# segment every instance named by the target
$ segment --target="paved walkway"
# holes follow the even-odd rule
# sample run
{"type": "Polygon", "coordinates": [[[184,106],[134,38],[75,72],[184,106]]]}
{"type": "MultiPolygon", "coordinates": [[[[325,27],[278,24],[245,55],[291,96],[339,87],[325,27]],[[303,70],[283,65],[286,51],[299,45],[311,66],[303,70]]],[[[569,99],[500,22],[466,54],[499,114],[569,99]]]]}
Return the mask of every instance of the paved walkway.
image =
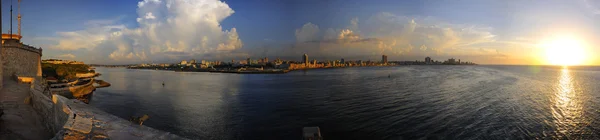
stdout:
{"type": "Polygon", "coordinates": [[[53,134],[50,133],[44,128],[40,117],[33,108],[32,106],[24,103],[25,98],[29,96],[29,84],[21,84],[11,80],[4,80],[4,87],[0,91],[0,108],[4,108],[4,114],[0,118],[0,140],[36,140],[49,139],[53,137],[53,134]]]}

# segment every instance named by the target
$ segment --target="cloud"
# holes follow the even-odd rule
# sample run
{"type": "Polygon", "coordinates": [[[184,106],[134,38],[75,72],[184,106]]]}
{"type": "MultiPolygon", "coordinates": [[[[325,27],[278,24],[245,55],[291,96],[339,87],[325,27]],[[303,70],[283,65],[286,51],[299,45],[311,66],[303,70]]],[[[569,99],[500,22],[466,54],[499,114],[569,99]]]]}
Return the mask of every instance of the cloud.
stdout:
{"type": "Polygon", "coordinates": [[[76,56],[72,54],[64,54],[56,56],[57,58],[66,59],[74,59],[76,56]]]}
{"type": "MultiPolygon", "coordinates": [[[[362,56],[366,55],[375,56],[386,54],[392,56],[426,56],[435,55],[439,56],[462,55],[483,44],[497,43],[496,39],[496,35],[492,34],[492,28],[484,26],[463,24],[453,24],[437,20],[431,17],[416,17],[400,16],[385,12],[374,14],[362,22],[357,18],[353,18],[345,28],[337,29],[329,28],[322,33],[319,33],[318,26],[311,23],[307,23],[301,28],[296,30],[297,42],[292,49],[296,52],[310,53],[317,57],[322,57],[326,58],[331,57],[335,58],[344,57],[362,56]],[[299,37],[299,33],[303,33],[306,37],[299,37]],[[322,34],[321,40],[314,38],[322,34]]],[[[495,52],[488,52],[491,54],[498,54],[495,52]]],[[[297,53],[290,55],[299,55],[297,53]]]]}
{"type": "Polygon", "coordinates": [[[600,4],[600,2],[599,2],[595,0],[583,0],[581,1],[585,8],[593,14],[596,15],[600,14],[600,9],[598,8],[600,4]]]}
{"type": "MultiPolygon", "coordinates": [[[[149,13],[146,13],[145,19],[156,19],[156,18],[151,12],[147,12],[149,13]]],[[[138,20],[138,22],[139,22],[139,21],[138,20]]]]}
{"type": "Polygon", "coordinates": [[[76,50],[82,50],[93,56],[89,57],[97,61],[91,63],[130,63],[152,61],[174,61],[182,59],[188,59],[208,56],[221,58],[231,56],[228,54],[243,47],[243,43],[238,34],[236,27],[225,31],[219,23],[235,12],[224,2],[217,0],[205,0],[201,1],[189,0],[144,0],[137,3],[137,10],[138,16],[136,20],[139,26],[135,28],[128,28],[124,25],[110,20],[102,20],[90,21],[86,29],[77,31],[57,32],[58,37],[54,39],[56,43],[50,49],[75,51],[76,50]]]}
{"type": "Polygon", "coordinates": [[[296,41],[300,42],[315,41],[320,37],[318,37],[319,33],[319,27],[316,25],[309,22],[305,24],[299,29],[296,29],[295,33],[296,39],[296,41]]]}

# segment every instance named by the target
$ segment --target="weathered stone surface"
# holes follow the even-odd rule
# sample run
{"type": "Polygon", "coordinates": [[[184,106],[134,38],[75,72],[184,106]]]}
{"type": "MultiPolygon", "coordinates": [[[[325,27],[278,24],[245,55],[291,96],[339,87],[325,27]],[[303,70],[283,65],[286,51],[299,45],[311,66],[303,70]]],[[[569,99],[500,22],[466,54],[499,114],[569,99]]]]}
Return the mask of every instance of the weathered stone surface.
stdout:
{"type": "Polygon", "coordinates": [[[41,50],[39,50],[39,53],[35,52],[36,50],[22,46],[13,45],[9,45],[5,44],[1,49],[2,65],[2,73],[3,77],[11,77],[12,75],[29,76],[34,77],[41,76],[41,50]]]}
{"type": "Polygon", "coordinates": [[[75,119],[72,129],[72,130],[87,134],[91,132],[92,128],[92,118],[85,117],[81,116],[76,116],[75,119]]]}

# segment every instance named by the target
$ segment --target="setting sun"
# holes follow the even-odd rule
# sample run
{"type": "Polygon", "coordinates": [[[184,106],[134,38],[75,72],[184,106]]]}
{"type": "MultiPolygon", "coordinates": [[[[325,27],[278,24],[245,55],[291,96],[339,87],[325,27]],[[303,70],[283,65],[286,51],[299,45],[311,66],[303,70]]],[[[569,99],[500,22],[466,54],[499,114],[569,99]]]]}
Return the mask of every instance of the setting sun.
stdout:
{"type": "Polygon", "coordinates": [[[581,41],[573,37],[568,36],[566,37],[560,37],[554,38],[550,40],[544,41],[541,45],[545,50],[547,63],[553,65],[561,65],[565,66],[572,65],[582,65],[587,57],[584,43],[581,41]]]}

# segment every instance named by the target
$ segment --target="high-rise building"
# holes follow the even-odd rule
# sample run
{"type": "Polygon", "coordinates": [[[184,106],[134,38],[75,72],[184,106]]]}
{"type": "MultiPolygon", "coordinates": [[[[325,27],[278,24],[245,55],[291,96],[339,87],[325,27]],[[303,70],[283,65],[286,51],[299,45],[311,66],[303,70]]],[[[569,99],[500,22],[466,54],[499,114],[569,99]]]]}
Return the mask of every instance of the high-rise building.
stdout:
{"type": "Polygon", "coordinates": [[[248,65],[252,64],[251,59],[249,58],[247,58],[247,63],[248,65]]]}
{"type": "Polygon", "coordinates": [[[455,64],[455,60],[456,59],[452,58],[448,60],[448,63],[451,64],[455,64]]]}
{"type": "Polygon", "coordinates": [[[344,64],[345,62],[344,58],[341,58],[340,63],[344,64]]]}
{"type": "Polygon", "coordinates": [[[269,61],[267,57],[264,58],[264,63],[268,63],[269,61]]]}
{"type": "Polygon", "coordinates": [[[387,64],[388,62],[387,56],[386,55],[382,55],[382,62],[383,64],[387,64]]]}
{"type": "Polygon", "coordinates": [[[432,61],[430,57],[426,57],[425,60],[426,63],[432,63],[432,61]]]}
{"type": "Polygon", "coordinates": [[[317,60],[315,59],[314,59],[312,64],[315,65],[317,64],[317,60]]]}
{"type": "Polygon", "coordinates": [[[307,67],[309,65],[309,61],[308,56],[307,54],[304,54],[302,60],[303,58],[303,62],[307,67]]]}

